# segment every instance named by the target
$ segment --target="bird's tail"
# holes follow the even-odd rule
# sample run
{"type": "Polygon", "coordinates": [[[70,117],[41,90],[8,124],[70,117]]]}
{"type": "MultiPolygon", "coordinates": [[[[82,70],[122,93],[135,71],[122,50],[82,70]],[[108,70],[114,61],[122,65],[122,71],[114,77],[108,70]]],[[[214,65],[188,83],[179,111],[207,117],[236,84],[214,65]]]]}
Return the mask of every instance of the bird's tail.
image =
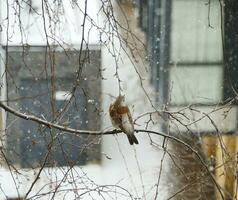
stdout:
{"type": "Polygon", "coordinates": [[[127,134],[127,135],[130,145],[136,144],[140,144],[139,143],[137,139],[134,134],[127,134]]]}

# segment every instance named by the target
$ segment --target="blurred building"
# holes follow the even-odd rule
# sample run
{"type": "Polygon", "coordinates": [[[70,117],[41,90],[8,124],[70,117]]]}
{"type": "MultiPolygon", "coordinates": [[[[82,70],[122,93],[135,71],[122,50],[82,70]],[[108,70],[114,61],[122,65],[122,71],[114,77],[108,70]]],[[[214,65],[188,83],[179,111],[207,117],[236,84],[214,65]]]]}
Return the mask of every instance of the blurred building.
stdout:
{"type": "MultiPolygon", "coordinates": [[[[136,1],[139,12],[140,26],[146,34],[148,56],[152,73],[151,82],[158,93],[157,99],[159,106],[167,105],[167,109],[173,111],[182,111],[174,116],[169,116],[169,123],[165,122],[164,129],[189,143],[201,153],[205,153],[204,159],[207,159],[207,165],[212,168],[217,181],[220,185],[224,194],[225,199],[231,199],[236,198],[237,189],[236,172],[237,139],[234,134],[237,132],[237,94],[238,84],[237,80],[238,70],[237,66],[238,62],[237,57],[237,29],[235,28],[237,21],[237,1],[206,1],[162,0],[158,1],[148,0],[140,0],[136,1]]],[[[209,180],[194,181],[202,167],[197,163],[189,155],[174,144],[176,149],[181,152],[182,156],[187,156],[187,160],[182,160],[180,164],[192,181],[188,181],[184,174],[179,170],[182,178],[177,177],[180,181],[180,188],[189,184],[194,185],[179,193],[177,198],[190,199],[205,198],[214,199],[213,192],[211,191],[214,186],[210,187],[209,180]]],[[[221,198],[220,194],[217,194],[216,199],[221,198]]]]}

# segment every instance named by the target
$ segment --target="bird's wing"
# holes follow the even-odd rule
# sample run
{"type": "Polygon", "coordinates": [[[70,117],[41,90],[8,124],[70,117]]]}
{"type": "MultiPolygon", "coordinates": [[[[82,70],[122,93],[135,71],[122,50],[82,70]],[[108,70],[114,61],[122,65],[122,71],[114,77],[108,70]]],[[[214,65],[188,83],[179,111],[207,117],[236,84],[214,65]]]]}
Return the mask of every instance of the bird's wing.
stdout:
{"type": "Polygon", "coordinates": [[[119,108],[118,106],[117,112],[120,117],[120,123],[121,121],[120,125],[121,123],[120,129],[124,132],[128,134],[132,134],[134,133],[134,129],[133,122],[128,106],[120,106],[119,108]]]}
{"type": "Polygon", "coordinates": [[[129,110],[127,114],[128,116],[129,121],[133,126],[134,124],[130,111],[129,110]]]}
{"type": "Polygon", "coordinates": [[[122,125],[125,133],[129,134],[133,134],[134,132],[134,127],[132,122],[131,124],[131,120],[128,114],[128,113],[124,114],[122,116],[122,125]]]}
{"type": "Polygon", "coordinates": [[[118,113],[118,108],[114,108],[116,107],[113,105],[111,105],[109,109],[110,116],[112,124],[115,128],[123,129],[121,130],[124,131],[122,125],[123,121],[122,123],[122,115],[118,113]]]}

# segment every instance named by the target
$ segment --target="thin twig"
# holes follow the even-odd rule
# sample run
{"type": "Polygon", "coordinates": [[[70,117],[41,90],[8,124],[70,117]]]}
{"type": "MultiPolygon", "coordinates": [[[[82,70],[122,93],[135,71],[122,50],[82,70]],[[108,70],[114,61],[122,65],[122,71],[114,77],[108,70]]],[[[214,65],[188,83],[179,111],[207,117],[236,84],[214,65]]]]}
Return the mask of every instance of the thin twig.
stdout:
{"type": "MultiPolygon", "coordinates": [[[[19,117],[24,119],[33,121],[47,126],[50,128],[55,128],[59,130],[71,133],[73,133],[76,135],[80,134],[95,135],[108,135],[112,134],[121,133],[122,131],[117,130],[107,131],[105,132],[101,131],[81,130],[74,129],[70,128],[44,120],[33,115],[27,115],[15,110],[12,108],[0,102],[0,107],[1,107],[6,111],[11,113],[19,117]]],[[[186,147],[192,152],[193,152],[201,163],[205,168],[212,179],[213,182],[217,188],[223,200],[224,198],[223,194],[219,185],[216,181],[214,176],[210,171],[208,167],[202,157],[198,152],[187,143],[173,136],[163,133],[155,131],[145,130],[135,130],[135,132],[142,132],[149,133],[157,135],[162,136],[169,139],[179,143],[186,147]]]]}

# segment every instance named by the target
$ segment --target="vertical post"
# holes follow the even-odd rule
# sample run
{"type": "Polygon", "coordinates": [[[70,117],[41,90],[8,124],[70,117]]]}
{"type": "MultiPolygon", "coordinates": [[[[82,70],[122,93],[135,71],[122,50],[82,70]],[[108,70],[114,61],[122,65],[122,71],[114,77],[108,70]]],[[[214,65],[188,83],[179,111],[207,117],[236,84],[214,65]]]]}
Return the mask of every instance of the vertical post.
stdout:
{"type": "Polygon", "coordinates": [[[237,82],[238,74],[238,31],[237,27],[238,21],[238,1],[236,0],[226,0],[224,5],[224,53],[224,93],[224,99],[232,98],[238,94],[238,80],[237,82]]]}
{"type": "MultiPolygon", "coordinates": [[[[161,19],[162,11],[161,4],[161,0],[156,0],[154,6],[154,26],[153,43],[153,47],[152,52],[153,50],[153,56],[152,60],[153,60],[152,82],[155,87],[156,91],[156,102],[158,102],[158,96],[159,80],[160,59],[159,55],[161,50],[160,48],[161,26],[161,19]]],[[[159,106],[159,103],[158,104],[159,106]]]]}
{"type": "MultiPolygon", "coordinates": [[[[170,38],[171,16],[171,11],[172,5],[171,7],[172,0],[148,0],[147,5],[148,16],[147,39],[147,43],[148,53],[151,69],[151,83],[155,86],[156,96],[156,102],[159,108],[162,109],[163,105],[167,104],[168,99],[169,85],[169,71],[168,66],[169,68],[170,50],[170,38]]],[[[162,128],[167,133],[167,119],[162,128]]]]}
{"type": "MultiPolygon", "coordinates": [[[[156,72],[154,72],[156,75],[155,86],[156,84],[156,101],[158,105],[159,108],[162,109],[164,105],[168,104],[169,82],[169,71],[168,66],[169,68],[170,50],[170,42],[171,12],[171,0],[159,0],[156,9],[157,7],[156,12],[158,16],[158,21],[156,22],[158,26],[156,32],[157,30],[157,34],[154,34],[156,38],[155,39],[156,51],[155,61],[154,61],[156,72]]],[[[168,130],[168,123],[167,125],[168,120],[166,120],[167,116],[164,116],[164,122],[162,125],[162,131],[166,132],[167,134],[168,130]]]]}
{"type": "MultiPolygon", "coordinates": [[[[223,51],[224,63],[224,80],[223,96],[224,100],[233,98],[237,96],[238,92],[238,31],[237,27],[238,21],[238,0],[225,0],[224,3],[224,44],[223,48],[224,52],[223,51]]],[[[224,180],[222,186],[226,192],[224,197],[227,199],[231,199],[235,196],[236,192],[234,189],[235,181],[235,174],[234,163],[229,162],[233,164],[230,166],[224,165],[224,180]]],[[[225,143],[227,148],[226,151],[229,152],[229,159],[232,161],[236,161],[236,156],[235,149],[237,145],[237,136],[223,136],[223,138],[226,138],[225,143]]],[[[223,157],[222,163],[226,162],[223,157]]],[[[219,159],[219,157],[216,158],[219,159]]]]}
{"type": "Polygon", "coordinates": [[[168,77],[169,70],[168,69],[169,65],[170,51],[170,38],[171,16],[171,6],[172,0],[148,0],[148,20],[147,37],[147,41],[148,53],[150,62],[151,70],[151,82],[155,87],[156,93],[160,94],[156,96],[156,101],[160,107],[167,103],[168,97],[169,84],[168,77]]]}
{"type": "Polygon", "coordinates": [[[148,0],[148,5],[147,3],[148,9],[148,16],[147,20],[148,26],[146,34],[147,47],[149,63],[150,63],[151,77],[151,83],[153,83],[154,77],[154,70],[155,72],[154,63],[154,36],[155,25],[154,21],[155,19],[154,11],[155,1],[153,0],[148,0]]]}
{"type": "Polygon", "coordinates": [[[171,0],[160,0],[160,32],[159,36],[160,36],[158,41],[159,43],[159,58],[157,64],[157,81],[158,79],[157,86],[157,92],[159,92],[159,95],[157,101],[160,105],[167,104],[168,99],[169,85],[169,71],[168,66],[169,68],[170,50],[170,42],[171,22],[171,8],[172,8],[171,4],[171,0]]]}

